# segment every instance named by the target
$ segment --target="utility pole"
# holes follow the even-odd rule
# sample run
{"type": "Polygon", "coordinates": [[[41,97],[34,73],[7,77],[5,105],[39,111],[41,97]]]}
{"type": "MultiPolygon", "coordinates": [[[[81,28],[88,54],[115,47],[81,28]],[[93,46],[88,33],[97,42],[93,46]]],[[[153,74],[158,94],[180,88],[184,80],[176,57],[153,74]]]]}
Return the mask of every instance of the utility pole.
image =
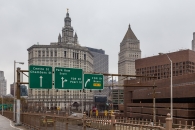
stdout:
{"type": "Polygon", "coordinates": [[[162,92],[157,92],[155,91],[155,87],[153,87],[153,93],[150,93],[147,95],[151,95],[152,94],[153,96],[153,124],[157,123],[156,122],[156,104],[155,106],[156,102],[156,98],[155,100],[156,96],[156,93],[160,93],[162,92]]]}
{"type": "Polygon", "coordinates": [[[155,88],[153,86],[153,119],[154,125],[156,122],[156,116],[155,103],[155,88]]]}

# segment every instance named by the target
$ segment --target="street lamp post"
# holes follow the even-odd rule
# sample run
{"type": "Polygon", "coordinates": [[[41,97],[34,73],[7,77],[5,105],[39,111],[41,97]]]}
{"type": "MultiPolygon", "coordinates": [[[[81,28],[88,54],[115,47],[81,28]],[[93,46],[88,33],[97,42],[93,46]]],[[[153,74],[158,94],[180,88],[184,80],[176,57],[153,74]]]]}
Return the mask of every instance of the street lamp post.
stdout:
{"type": "Polygon", "coordinates": [[[170,93],[171,99],[171,105],[170,103],[171,107],[171,113],[170,111],[171,115],[171,119],[173,119],[173,97],[172,86],[173,88],[172,83],[172,61],[168,55],[166,53],[166,55],[168,58],[171,64],[171,80],[170,78],[171,82],[170,80],[171,84],[171,95],[170,93]]]}
{"type": "Polygon", "coordinates": [[[15,73],[16,69],[15,71],[16,65],[16,63],[23,64],[25,63],[23,62],[16,62],[14,59],[14,98],[13,111],[13,120],[15,123],[15,110],[16,112],[15,107],[15,101],[16,103],[15,98],[15,86],[16,88],[15,83],[15,73]]]}
{"type": "MultiPolygon", "coordinates": [[[[112,112],[113,110],[113,75],[112,77],[112,112]]],[[[111,114],[112,114],[112,113],[111,112],[111,114]]]]}

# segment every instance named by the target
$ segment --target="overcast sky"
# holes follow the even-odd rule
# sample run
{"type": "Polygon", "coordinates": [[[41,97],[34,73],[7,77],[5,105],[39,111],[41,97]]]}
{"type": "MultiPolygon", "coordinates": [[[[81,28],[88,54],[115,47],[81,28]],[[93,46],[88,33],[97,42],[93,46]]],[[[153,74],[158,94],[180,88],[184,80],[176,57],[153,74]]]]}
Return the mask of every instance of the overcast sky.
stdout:
{"type": "Polygon", "coordinates": [[[176,51],[180,49],[191,49],[191,43],[193,35],[195,31],[195,0],[115,0],[27,0],[0,0],[0,70],[4,71],[8,88],[7,93],[10,93],[9,89],[10,85],[13,81],[14,60],[25,62],[23,66],[17,64],[17,66],[24,70],[28,70],[28,55],[27,48],[38,42],[45,45],[51,42],[56,42],[64,24],[64,17],[66,16],[67,8],[69,8],[70,16],[72,20],[72,26],[77,33],[79,42],[81,46],[86,46],[94,48],[103,49],[109,56],[109,73],[118,73],[118,56],[120,44],[128,28],[128,24],[130,24],[133,31],[138,39],[139,39],[142,53],[142,58],[156,55],[160,52],[166,53],[176,51]]]}

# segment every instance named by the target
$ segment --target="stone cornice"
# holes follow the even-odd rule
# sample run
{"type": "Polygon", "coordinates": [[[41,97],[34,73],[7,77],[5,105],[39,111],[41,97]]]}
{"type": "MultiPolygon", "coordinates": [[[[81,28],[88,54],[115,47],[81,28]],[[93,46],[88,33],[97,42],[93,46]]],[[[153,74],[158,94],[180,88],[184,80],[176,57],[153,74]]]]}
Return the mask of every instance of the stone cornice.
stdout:
{"type": "Polygon", "coordinates": [[[94,57],[92,53],[89,51],[87,47],[83,47],[81,46],[68,44],[60,43],[61,44],[52,45],[54,44],[48,45],[33,45],[29,48],[26,50],[29,51],[34,48],[64,48],[77,50],[84,51],[88,52],[92,57],[94,57]]]}

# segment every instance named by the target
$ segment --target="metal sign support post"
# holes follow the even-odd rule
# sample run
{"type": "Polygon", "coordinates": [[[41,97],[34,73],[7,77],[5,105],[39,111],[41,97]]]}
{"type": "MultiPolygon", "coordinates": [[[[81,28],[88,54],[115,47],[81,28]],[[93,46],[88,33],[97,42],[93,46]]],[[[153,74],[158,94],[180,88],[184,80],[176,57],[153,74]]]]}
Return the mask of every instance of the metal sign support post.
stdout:
{"type": "Polygon", "coordinates": [[[84,92],[84,88],[82,91],[81,89],[82,99],[82,115],[84,111],[83,108],[83,101],[84,95],[83,97],[84,93],[83,90],[84,92]]]}
{"type": "Polygon", "coordinates": [[[17,68],[17,94],[16,107],[16,125],[21,125],[20,122],[20,68],[17,68]]]}
{"type": "Polygon", "coordinates": [[[68,91],[69,92],[68,97],[68,104],[69,116],[70,114],[70,100],[71,96],[70,98],[70,92],[68,91]]]}

